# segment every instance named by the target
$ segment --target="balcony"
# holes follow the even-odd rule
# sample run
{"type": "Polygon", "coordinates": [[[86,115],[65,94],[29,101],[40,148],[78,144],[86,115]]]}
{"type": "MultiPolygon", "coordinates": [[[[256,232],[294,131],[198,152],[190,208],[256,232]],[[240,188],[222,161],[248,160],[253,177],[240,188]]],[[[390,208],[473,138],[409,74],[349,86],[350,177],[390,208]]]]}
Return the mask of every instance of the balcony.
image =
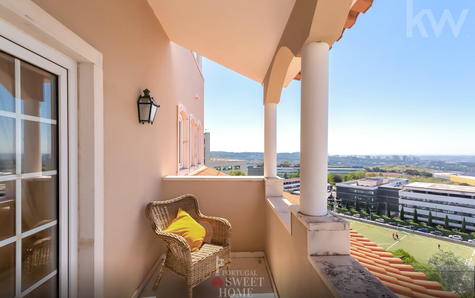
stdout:
{"type": "MultiPolygon", "coordinates": [[[[428,281],[426,276],[408,265],[349,228],[349,223],[331,214],[322,217],[306,216],[300,212],[300,197],[286,193],[281,196],[266,196],[266,183],[269,189],[269,181],[262,177],[244,176],[239,177],[225,176],[170,176],[163,179],[166,196],[170,198],[183,193],[194,193],[198,198],[203,213],[228,218],[233,228],[231,241],[232,249],[232,264],[228,273],[211,277],[193,290],[194,297],[228,297],[234,295],[241,297],[393,297],[399,295],[414,297],[423,294],[433,297],[458,297],[455,294],[443,291],[440,283],[428,281]]],[[[157,297],[174,295],[178,297],[186,297],[186,288],[182,279],[168,271],[157,288],[152,287],[157,269],[154,269],[145,282],[140,297],[157,297]]]]}
{"type": "MultiPolygon", "coordinates": [[[[249,1],[172,1],[166,0],[120,1],[106,0],[96,1],[2,0],[0,4],[2,49],[17,57],[13,66],[17,71],[22,59],[40,61],[57,68],[63,102],[60,106],[65,117],[58,121],[61,179],[59,187],[62,193],[56,202],[60,216],[59,258],[51,254],[47,256],[56,264],[54,273],[59,275],[58,285],[52,285],[51,296],[78,297],[179,297],[185,295],[182,281],[168,272],[156,290],[151,287],[165,249],[146,221],[143,210],[149,201],[174,198],[187,192],[196,195],[203,213],[227,218],[232,224],[232,271],[238,271],[238,281],[249,270],[261,279],[252,288],[255,297],[392,297],[411,293],[386,286],[351,256],[352,244],[348,223],[327,211],[328,74],[329,50],[355,22],[357,17],[371,6],[372,0],[336,1],[332,0],[282,1],[282,5],[275,5],[275,0],[249,1]],[[264,110],[265,177],[195,176],[168,176],[178,174],[189,174],[201,164],[190,151],[181,151],[177,144],[181,141],[191,148],[201,143],[195,140],[202,132],[204,83],[196,53],[208,57],[262,85],[264,110]],[[301,197],[286,197],[282,192],[282,181],[276,174],[276,111],[282,89],[294,79],[302,80],[301,197]],[[150,87],[162,105],[156,123],[152,126],[137,123],[135,105],[138,90],[150,87]],[[183,104],[190,109],[179,121],[183,104]],[[189,131],[185,140],[185,125],[189,131]]],[[[10,257],[1,259],[2,274],[11,276],[7,282],[17,297],[32,294],[21,285],[22,247],[17,245],[10,257]]],[[[220,297],[221,282],[213,277],[194,289],[195,297],[220,297]]],[[[21,191],[16,191],[16,234],[1,242],[0,247],[21,242],[21,191]]],[[[225,293],[228,297],[250,289],[233,283],[225,293]]],[[[13,129],[9,136],[16,135],[15,149],[21,157],[20,135],[13,129]]],[[[39,289],[52,275],[42,276],[31,290],[39,289]]],[[[11,202],[5,202],[1,212],[13,210],[11,202]]],[[[22,89],[17,78],[21,71],[15,76],[14,87],[22,89]]],[[[2,111],[9,118],[20,114],[2,111]]]]}
{"type": "MultiPolygon", "coordinates": [[[[246,279],[241,276],[247,271],[262,279],[262,283],[249,287],[232,284],[228,287],[223,287],[213,276],[193,290],[194,297],[229,297],[223,295],[224,288],[232,293],[252,292],[254,296],[249,297],[347,297],[365,297],[367,291],[393,297],[392,293],[349,255],[349,224],[334,216],[318,217],[304,216],[299,211],[299,197],[285,194],[285,197],[266,197],[266,179],[262,177],[244,176],[239,177],[225,176],[170,176],[163,178],[164,198],[172,198],[185,193],[192,193],[197,197],[202,213],[228,218],[233,228],[231,237],[232,257],[231,273],[240,276],[242,283],[246,279]]],[[[157,268],[145,279],[140,297],[159,297],[170,293],[186,295],[186,288],[182,279],[170,272],[166,273],[157,289],[152,289],[157,268]]]]}

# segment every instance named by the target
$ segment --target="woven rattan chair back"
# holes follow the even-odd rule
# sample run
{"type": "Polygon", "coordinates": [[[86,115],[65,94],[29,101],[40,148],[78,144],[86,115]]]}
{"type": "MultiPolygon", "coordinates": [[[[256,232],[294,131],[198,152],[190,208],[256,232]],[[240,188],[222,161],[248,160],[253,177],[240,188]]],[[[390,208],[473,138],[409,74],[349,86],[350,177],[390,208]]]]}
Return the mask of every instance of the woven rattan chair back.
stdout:
{"type": "Polygon", "coordinates": [[[167,227],[176,216],[180,207],[196,220],[198,219],[199,213],[198,205],[196,197],[190,194],[187,194],[170,200],[158,201],[151,202],[148,206],[148,216],[152,221],[154,225],[154,229],[161,231],[167,227]]]}

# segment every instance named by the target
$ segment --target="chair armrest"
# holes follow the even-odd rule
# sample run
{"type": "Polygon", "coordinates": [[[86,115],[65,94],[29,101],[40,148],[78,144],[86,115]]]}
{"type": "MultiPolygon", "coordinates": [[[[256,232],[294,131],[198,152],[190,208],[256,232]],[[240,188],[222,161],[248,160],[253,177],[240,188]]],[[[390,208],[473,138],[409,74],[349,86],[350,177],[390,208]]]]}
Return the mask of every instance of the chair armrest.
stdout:
{"type": "Polygon", "coordinates": [[[206,222],[210,224],[212,228],[213,232],[211,242],[222,245],[230,245],[231,228],[232,230],[231,225],[227,219],[218,217],[208,216],[200,214],[199,217],[200,221],[206,222]]]}
{"type": "Polygon", "coordinates": [[[191,253],[190,248],[185,238],[179,235],[172,233],[164,232],[155,230],[155,232],[161,240],[163,240],[167,245],[168,250],[175,256],[179,259],[184,260],[186,263],[191,264],[191,253]]]}

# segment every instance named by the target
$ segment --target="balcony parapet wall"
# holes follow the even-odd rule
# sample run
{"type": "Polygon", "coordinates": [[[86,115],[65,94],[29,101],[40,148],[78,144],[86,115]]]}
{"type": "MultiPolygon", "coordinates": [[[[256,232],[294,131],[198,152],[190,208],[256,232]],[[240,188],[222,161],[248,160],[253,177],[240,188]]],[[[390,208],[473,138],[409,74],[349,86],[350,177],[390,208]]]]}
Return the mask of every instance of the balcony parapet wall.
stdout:
{"type": "Polygon", "coordinates": [[[264,177],[260,176],[169,176],[162,178],[162,183],[160,199],[164,200],[173,198],[187,193],[196,195],[200,209],[204,214],[214,216],[223,217],[229,220],[232,226],[231,241],[231,247],[233,252],[247,252],[264,251],[265,225],[265,218],[263,215],[265,211],[265,182],[264,177]]]}
{"type": "Polygon", "coordinates": [[[330,293],[334,297],[397,297],[368,271],[357,262],[350,254],[349,231],[350,227],[348,222],[332,213],[325,216],[308,216],[299,212],[299,206],[290,204],[286,198],[271,197],[267,198],[268,208],[273,211],[268,212],[268,217],[276,217],[280,220],[268,220],[268,231],[266,253],[280,294],[287,295],[294,297],[301,296],[302,292],[313,293],[317,291],[326,297],[324,293],[330,293]],[[323,285],[327,289],[315,288],[309,289],[293,287],[284,281],[280,269],[284,267],[291,272],[286,273],[286,277],[295,275],[300,277],[301,271],[310,270],[301,268],[306,261],[315,274],[313,279],[311,274],[305,277],[305,281],[323,285]],[[295,249],[294,254],[298,253],[300,255],[284,256],[274,253],[274,247],[277,242],[284,246],[297,247],[306,247],[302,249],[295,249]],[[280,230],[278,239],[274,239],[275,230],[280,230]],[[281,223],[284,228],[274,226],[281,223]],[[302,264],[294,267],[289,264],[302,264]],[[289,235],[282,235],[284,230],[289,235]],[[282,240],[290,243],[282,244],[282,240]],[[274,223],[270,227],[269,222],[274,223]]]}

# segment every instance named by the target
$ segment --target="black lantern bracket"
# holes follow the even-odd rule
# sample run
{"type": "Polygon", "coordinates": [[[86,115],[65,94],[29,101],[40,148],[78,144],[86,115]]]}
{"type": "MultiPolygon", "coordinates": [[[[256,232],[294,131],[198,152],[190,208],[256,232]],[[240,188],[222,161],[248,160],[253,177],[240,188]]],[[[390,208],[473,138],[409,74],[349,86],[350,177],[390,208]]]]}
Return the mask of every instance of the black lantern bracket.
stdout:
{"type": "Polygon", "coordinates": [[[149,89],[145,89],[144,91],[143,89],[143,95],[140,95],[137,101],[138,115],[139,119],[139,123],[143,124],[148,123],[153,124],[154,120],[155,120],[156,114],[160,106],[156,100],[150,95],[150,91],[149,89]]]}

